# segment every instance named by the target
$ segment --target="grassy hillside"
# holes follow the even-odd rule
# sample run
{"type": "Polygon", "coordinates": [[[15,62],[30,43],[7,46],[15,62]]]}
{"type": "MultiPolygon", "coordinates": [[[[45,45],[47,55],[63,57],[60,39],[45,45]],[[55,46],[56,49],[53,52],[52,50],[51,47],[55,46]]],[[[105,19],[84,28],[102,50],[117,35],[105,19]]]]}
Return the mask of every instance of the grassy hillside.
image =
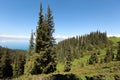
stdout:
{"type": "MultiPolygon", "coordinates": [[[[40,75],[27,75],[21,76],[17,78],[12,79],[14,80],[40,80],[44,79],[43,80],[48,77],[48,78],[52,76],[55,75],[59,74],[64,75],[69,74],[67,75],[72,74],[74,74],[77,78],[79,80],[87,80],[86,77],[101,76],[103,76],[104,79],[105,80],[115,80],[114,76],[115,77],[116,75],[120,76],[120,61],[116,62],[112,61],[114,62],[111,62],[107,64],[99,64],[86,66],[82,66],[78,64],[75,66],[76,65],[72,66],[72,70],[69,72],[63,72],[62,70],[62,66],[61,69],[59,68],[61,71],[58,72],[58,71],[54,73],[47,75],[44,74],[40,75]]],[[[62,80],[64,79],[60,79],[58,80],[62,80]]],[[[119,79],[115,79],[117,80],[119,80],[119,79]]],[[[102,80],[103,80],[103,79],[99,79],[102,80]]],[[[60,64],[59,66],[61,66],[60,64]]],[[[48,80],[50,79],[46,79],[48,80]]],[[[69,80],[71,80],[70,78],[69,80]]],[[[96,78],[95,80],[97,80],[96,78]]]]}
{"type": "MultiPolygon", "coordinates": [[[[87,60],[87,58],[88,60],[90,56],[86,56],[80,59],[75,59],[72,63],[71,71],[68,73],[73,73],[74,74],[80,79],[86,80],[85,76],[90,76],[88,77],[101,75],[105,76],[105,80],[115,80],[114,77],[116,75],[120,75],[120,61],[112,61],[109,63],[101,63],[103,64],[100,63],[92,65],[90,65],[86,64],[87,60]]],[[[62,64],[60,64],[57,66],[59,73],[64,74],[66,73],[64,71],[63,73],[64,67],[64,65],[62,64]]],[[[105,55],[103,54],[105,53],[101,54],[101,55],[105,55]]],[[[101,57],[100,55],[99,57],[101,57]]]]}
{"type": "MultiPolygon", "coordinates": [[[[64,76],[68,75],[66,79],[66,77],[63,79],[64,78],[60,78],[58,79],[61,80],[120,80],[120,61],[116,61],[116,59],[115,59],[112,61],[108,63],[103,63],[99,62],[102,60],[100,59],[104,59],[106,52],[106,48],[102,49],[100,49],[100,54],[96,56],[98,56],[98,63],[91,65],[88,64],[88,60],[90,57],[90,55],[86,54],[84,56],[77,59],[75,59],[71,62],[72,64],[70,72],[64,72],[64,64],[63,62],[59,62],[57,65],[57,71],[53,73],[46,75],[47,74],[37,75],[27,75],[21,76],[17,78],[12,79],[15,80],[45,80],[43,79],[50,80],[56,80],[59,78],[54,79],[49,78],[52,76],[58,75],[56,76],[60,75],[64,76]],[[73,75],[72,76],[71,78],[71,73],[72,74],[75,74],[73,75]],[[75,77],[77,78],[72,78],[75,77]]],[[[114,51],[115,57],[116,57],[117,42],[120,41],[120,38],[114,37],[109,37],[108,39],[113,42],[113,46],[115,46],[116,47],[114,51]]]]}
{"type": "MultiPolygon", "coordinates": [[[[86,80],[85,77],[86,76],[92,76],[99,75],[103,75],[105,76],[105,80],[115,80],[114,76],[116,75],[120,75],[120,61],[116,61],[116,59],[115,59],[109,63],[102,63],[101,65],[100,60],[100,59],[104,59],[104,58],[106,51],[106,47],[105,49],[101,49],[100,51],[100,55],[98,55],[99,62],[96,64],[92,65],[88,65],[87,62],[90,56],[91,55],[84,55],[84,57],[77,59],[75,59],[72,63],[72,68],[71,68],[72,70],[70,72],[78,76],[78,77],[86,80]]],[[[116,47],[114,51],[115,57],[116,58],[117,48],[118,44],[116,43],[120,41],[120,38],[118,37],[110,37],[108,38],[111,42],[112,41],[114,47],[116,47]]],[[[60,71],[62,75],[64,67],[63,64],[59,63],[61,64],[58,64],[57,69],[58,67],[59,73],[60,71]]]]}
{"type": "Polygon", "coordinates": [[[116,45],[117,47],[117,42],[119,42],[120,41],[120,37],[109,37],[108,39],[112,41],[115,47],[116,45]]]}
{"type": "Polygon", "coordinates": [[[120,37],[114,37],[116,36],[112,37],[108,37],[108,39],[115,43],[119,42],[120,41],[120,37]]]}

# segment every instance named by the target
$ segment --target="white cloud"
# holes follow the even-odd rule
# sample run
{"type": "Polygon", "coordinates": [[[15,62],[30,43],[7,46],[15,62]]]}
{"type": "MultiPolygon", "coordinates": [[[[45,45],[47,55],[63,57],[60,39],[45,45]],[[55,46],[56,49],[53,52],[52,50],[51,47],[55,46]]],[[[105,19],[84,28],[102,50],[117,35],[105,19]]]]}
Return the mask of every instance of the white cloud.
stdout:
{"type": "Polygon", "coordinates": [[[25,39],[29,39],[29,36],[19,35],[12,35],[4,34],[0,34],[0,37],[12,38],[25,39]]]}
{"type": "MultiPolygon", "coordinates": [[[[1,43],[14,42],[28,42],[30,38],[30,36],[22,35],[14,35],[4,34],[0,34],[0,41],[1,43]]],[[[62,35],[58,34],[60,35],[54,35],[54,36],[56,40],[56,42],[62,41],[62,40],[73,37],[74,36],[76,35],[62,35]]],[[[110,37],[115,36],[116,37],[120,37],[120,35],[116,34],[111,34],[113,35],[109,34],[106,36],[110,37]]]]}
{"type": "MultiPolygon", "coordinates": [[[[70,37],[75,37],[77,35],[66,35],[68,36],[64,35],[56,35],[54,36],[56,40],[56,42],[57,42],[61,41],[65,39],[72,38],[70,37]]],[[[120,37],[120,34],[109,34],[106,36],[110,37],[114,37],[112,36],[119,37],[120,37]]]]}
{"type": "Polygon", "coordinates": [[[54,37],[57,39],[65,39],[70,38],[76,36],[74,35],[55,35],[54,37]]]}
{"type": "Polygon", "coordinates": [[[67,39],[69,37],[67,36],[57,35],[53,36],[57,39],[67,39]]]}
{"type": "Polygon", "coordinates": [[[29,40],[29,36],[19,35],[14,35],[4,34],[0,34],[0,42],[4,43],[9,42],[28,42],[29,40]]]}
{"type": "Polygon", "coordinates": [[[1,40],[0,42],[4,43],[8,41],[5,40],[1,40]]]}
{"type": "Polygon", "coordinates": [[[54,35],[54,39],[55,38],[57,43],[63,40],[73,37],[73,35],[54,35]]]}
{"type": "MultiPolygon", "coordinates": [[[[30,38],[30,36],[22,35],[14,35],[4,34],[0,34],[0,43],[14,42],[26,42],[27,41],[28,42],[30,38]]],[[[60,41],[68,38],[72,36],[68,36],[58,35],[53,36],[55,37],[57,43],[58,42],[60,41]]]]}
{"type": "MultiPolygon", "coordinates": [[[[20,35],[14,35],[4,34],[0,34],[0,42],[4,43],[11,42],[26,42],[27,41],[28,42],[30,38],[30,36],[20,35]]],[[[59,35],[55,35],[54,38],[55,36],[56,42],[58,42],[65,39],[72,37],[72,36],[59,35]]]]}

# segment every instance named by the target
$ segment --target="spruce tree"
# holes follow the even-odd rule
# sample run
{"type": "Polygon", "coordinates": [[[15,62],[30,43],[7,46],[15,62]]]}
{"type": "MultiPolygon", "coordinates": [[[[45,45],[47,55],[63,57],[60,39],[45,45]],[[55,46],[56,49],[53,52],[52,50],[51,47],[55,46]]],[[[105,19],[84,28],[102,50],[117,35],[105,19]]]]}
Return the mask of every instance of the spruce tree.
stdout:
{"type": "Polygon", "coordinates": [[[29,52],[27,53],[31,53],[34,49],[34,34],[32,30],[30,39],[29,52]]]}
{"type": "Polygon", "coordinates": [[[65,56],[65,61],[64,72],[69,72],[71,69],[71,64],[72,58],[70,52],[71,52],[70,49],[67,49],[66,58],[65,56]]]}
{"type": "Polygon", "coordinates": [[[93,64],[98,63],[98,58],[96,53],[94,53],[94,55],[93,53],[89,59],[89,64],[93,64]]]}
{"type": "Polygon", "coordinates": [[[40,4],[40,9],[39,18],[38,25],[36,31],[36,40],[35,51],[36,53],[40,53],[40,52],[42,49],[44,45],[43,42],[42,38],[43,36],[43,29],[42,31],[43,27],[43,18],[44,20],[43,16],[44,18],[42,11],[43,11],[42,4],[40,4]]]}
{"type": "Polygon", "coordinates": [[[1,59],[2,65],[2,77],[5,78],[12,77],[13,73],[11,62],[10,55],[8,51],[8,48],[5,53],[3,55],[1,59]]]}
{"type": "Polygon", "coordinates": [[[50,6],[48,6],[47,17],[48,29],[48,34],[49,38],[50,46],[54,46],[55,42],[55,40],[53,36],[54,30],[54,24],[53,19],[52,12],[50,8],[50,6]]]}
{"type": "Polygon", "coordinates": [[[47,42],[48,43],[47,46],[47,52],[46,50],[47,57],[47,61],[45,63],[48,65],[43,67],[45,67],[45,72],[46,70],[45,74],[46,73],[54,72],[56,69],[56,61],[55,63],[56,59],[56,57],[55,48],[56,50],[55,45],[55,40],[53,36],[54,30],[54,24],[51,8],[50,10],[50,6],[48,6],[47,16],[47,20],[45,21],[47,21],[47,25],[48,27],[47,32],[48,32],[46,37],[47,37],[46,43],[47,42]]]}
{"type": "Polygon", "coordinates": [[[105,63],[112,61],[114,58],[114,54],[112,49],[107,49],[106,52],[105,59],[104,57],[104,62],[107,62],[105,63]]]}
{"type": "Polygon", "coordinates": [[[24,67],[25,61],[23,55],[19,55],[19,57],[18,55],[14,65],[13,72],[13,76],[15,77],[19,77],[17,76],[23,75],[24,71],[24,67]]]}
{"type": "Polygon", "coordinates": [[[114,55],[113,49],[111,48],[110,50],[112,58],[110,59],[113,61],[115,56],[114,55]]]}
{"type": "Polygon", "coordinates": [[[27,65],[28,67],[27,63],[31,63],[31,65],[33,64],[33,66],[31,66],[32,68],[32,70],[26,70],[25,69],[25,74],[28,71],[32,74],[36,74],[47,73],[45,74],[53,72],[56,70],[56,66],[55,57],[56,56],[55,49],[55,39],[53,38],[54,26],[53,18],[51,9],[50,8],[49,6],[48,9],[46,16],[45,14],[44,16],[42,12],[43,8],[42,10],[42,5],[41,3],[40,8],[39,18],[38,25],[36,31],[36,39],[35,50],[35,54],[34,54],[29,57],[33,57],[33,59],[26,59],[28,60],[25,66],[26,66],[27,69],[27,65]]]}
{"type": "Polygon", "coordinates": [[[118,47],[116,59],[119,61],[120,61],[120,42],[118,42],[118,47]]]}

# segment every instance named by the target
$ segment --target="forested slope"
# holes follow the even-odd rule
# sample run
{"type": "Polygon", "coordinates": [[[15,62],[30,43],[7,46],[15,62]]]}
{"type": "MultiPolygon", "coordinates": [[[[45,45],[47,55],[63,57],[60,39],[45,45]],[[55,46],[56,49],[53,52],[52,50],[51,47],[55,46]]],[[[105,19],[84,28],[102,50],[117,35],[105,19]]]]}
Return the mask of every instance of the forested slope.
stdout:
{"type": "Polygon", "coordinates": [[[65,56],[68,54],[70,54],[73,60],[74,59],[79,58],[84,56],[85,55],[90,55],[90,54],[99,52],[101,49],[104,49],[108,47],[112,47],[112,41],[110,41],[107,37],[107,33],[103,32],[104,33],[97,31],[96,32],[92,32],[89,34],[85,34],[87,35],[73,37],[62,41],[57,44],[57,54],[59,58],[59,60],[63,60],[64,61],[65,56]]]}

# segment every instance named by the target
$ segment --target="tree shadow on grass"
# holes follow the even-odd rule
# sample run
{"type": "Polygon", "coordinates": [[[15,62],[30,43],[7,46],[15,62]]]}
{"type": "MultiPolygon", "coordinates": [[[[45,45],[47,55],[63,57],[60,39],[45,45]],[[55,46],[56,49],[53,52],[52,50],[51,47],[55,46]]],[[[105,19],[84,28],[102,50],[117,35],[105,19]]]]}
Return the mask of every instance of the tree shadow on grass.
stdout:
{"type": "Polygon", "coordinates": [[[79,78],[78,78],[73,74],[64,74],[66,75],[60,74],[55,74],[57,75],[53,75],[51,79],[52,80],[79,80],[79,78]]]}

